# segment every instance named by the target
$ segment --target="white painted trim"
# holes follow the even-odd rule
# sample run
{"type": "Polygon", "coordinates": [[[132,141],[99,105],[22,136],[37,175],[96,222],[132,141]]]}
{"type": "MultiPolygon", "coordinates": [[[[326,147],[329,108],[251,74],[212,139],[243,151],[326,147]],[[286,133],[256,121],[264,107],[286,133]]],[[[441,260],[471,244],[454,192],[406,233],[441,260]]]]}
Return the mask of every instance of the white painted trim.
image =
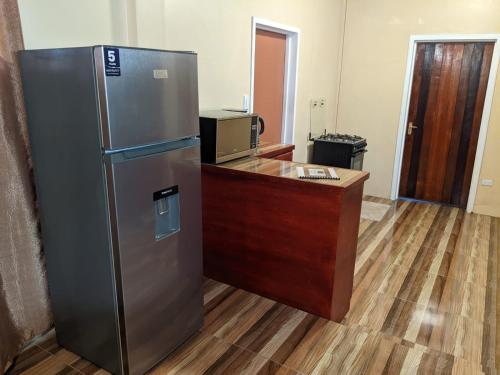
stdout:
{"type": "Polygon", "coordinates": [[[296,97],[298,77],[299,50],[300,38],[300,29],[281,24],[268,20],[256,17],[252,17],[251,44],[251,61],[250,84],[249,112],[253,112],[254,102],[255,55],[255,46],[256,30],[258,29],[270,31],[286,35],[286,46],[285,69],[283,110],[282,141],[284,143],[294,144],[296,107],[296,97]]]}
{"type": "Polygon", "coordinates": [[[445,35],[414,35],[410,37],[404,86],[400,117],[393,175],[391,194],[391,199],[394,200],[398,198],[401,171],[408,113],[411,94],[413,75],[413,70],[417,43],[427,42],[474,41],[488,41],[495,42],[483,111],[471,183],[467,206],[467,212],[472,212],[476,196],[481,166],[486,140],[487,131],[491,110],[493,95],[498,67],[500,59],[500,34],[461,34],[445,35]]]}
{"type": "Polygon", "coordinates": [[[490,117],[494,91],[495,87],[496,79],[500,58],[500,33],[497,37],[493,52],[492,60],[485,99],[485,103],[483,111],[478,139],[477,149],[475,157],[474,165],[469,194],[467,206],[467,212],[472,212],[476,197],[483,157],[486,143],[487,133],[490,117]]]}
{"type": "Polygon", "coordinates": [[[401,171],[405,137],[406,128],[411,90],[413,74],[413,69],[416,47],[416,42],[413,37],[410,37],[409,47],[408,52],[406,73],[404,83],[403,95],[401,108],[400,121],[396,146],[396,152],[394,165],[393,178],[391,193],[391,199],[396,200],[399,194],[400,176],[401,171]]]}

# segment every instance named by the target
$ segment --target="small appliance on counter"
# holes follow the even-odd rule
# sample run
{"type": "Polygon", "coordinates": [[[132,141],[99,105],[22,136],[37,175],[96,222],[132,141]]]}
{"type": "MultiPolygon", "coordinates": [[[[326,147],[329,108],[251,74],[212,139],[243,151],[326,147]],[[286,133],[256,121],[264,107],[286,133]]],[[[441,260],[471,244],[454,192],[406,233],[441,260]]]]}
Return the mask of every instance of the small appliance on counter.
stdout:
{"type": "Polygon", "coordinates": [[[256,114],[250,114],[232,110],[212,110],[200,112],[201,161],[205,163],[218,164],[242,157],[249,156],[253,154],[258,144],[259,137],[264,131],[264,121],[256,114]]]}
{"type": "Polygon", "coordinates": [[[316,164],[332,166],[349,169],[362,170],[363,166],[363,159],[366,152],[367,143],[366,139],[356,135],[335,134],[327,133],[313,139],[313,150],[312,163],[316,164]]]}
{"type": "Polygon", "coordinates": [[[20,56],[42,230],[52,308],[59,344],[115,374],[143,374],[200,329],[203,321],[202,272],[201,178],[197,76],[197,57],[195,53],[106,46],[23,51],[20,56]]]}

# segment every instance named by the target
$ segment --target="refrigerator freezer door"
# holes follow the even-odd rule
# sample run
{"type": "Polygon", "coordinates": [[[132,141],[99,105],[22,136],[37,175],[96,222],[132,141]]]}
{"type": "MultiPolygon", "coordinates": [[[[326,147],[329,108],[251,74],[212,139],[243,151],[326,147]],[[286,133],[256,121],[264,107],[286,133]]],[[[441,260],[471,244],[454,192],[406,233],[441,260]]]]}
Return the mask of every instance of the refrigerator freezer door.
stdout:
{"type": "Polygon", "coordinates": [[[130,374],[144,373],[200,328],[202,323],[202,273],[201,210],[201,182],[199,158],[199,147],[191,147],[131,159],[110,164],[113,176],[115,210],[123,293],[123,305],[126,333],[126,340],[130,374]]]}
{"type": "Polygon", "coordinates": [[[158,143],[198,135],[199,130],[197,69],[197,55],[192,53],[174,52],[141,49],[106,47],[101,46],[94,49],[101,116],[103,147],[108,150],[113,150],[158,143]]]}

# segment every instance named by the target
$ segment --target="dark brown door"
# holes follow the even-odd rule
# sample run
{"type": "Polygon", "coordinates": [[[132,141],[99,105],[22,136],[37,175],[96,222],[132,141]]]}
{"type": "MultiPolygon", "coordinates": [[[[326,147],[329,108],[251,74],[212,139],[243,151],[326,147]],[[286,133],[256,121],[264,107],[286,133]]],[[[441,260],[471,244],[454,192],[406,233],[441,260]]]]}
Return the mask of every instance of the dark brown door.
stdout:
{"type": "Polygon", "coordinates": [[[494,43],[419,43],[417,47],[412,86],[399,191],[399,196],[446,203],[461,207],[466,207],[469,192],[491,61],[494,43]]]}
{"type": "Polygon", "coordinates": [[[261,143],[281,143],[282,133],[284,82],[286,45],[286,35],[258,29],[256,30],[255,53],[254,103],[254,112],[258,113],[265,121],[265,132],[261,135],[259,139],[261,143]]]}

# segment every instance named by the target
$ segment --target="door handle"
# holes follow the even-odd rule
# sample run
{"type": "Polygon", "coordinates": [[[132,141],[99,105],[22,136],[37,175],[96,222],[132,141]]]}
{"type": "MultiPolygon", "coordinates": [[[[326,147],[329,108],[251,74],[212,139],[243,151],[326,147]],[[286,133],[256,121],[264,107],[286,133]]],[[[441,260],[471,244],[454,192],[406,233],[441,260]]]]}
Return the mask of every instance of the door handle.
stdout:
{"type": "Polygon", "coordinates": [[[407,134],[410,135],[411,135],[413,131],[413,129],[418,129],[418,126],[414,126],[412,121],[408,123],[407,134]]]}

